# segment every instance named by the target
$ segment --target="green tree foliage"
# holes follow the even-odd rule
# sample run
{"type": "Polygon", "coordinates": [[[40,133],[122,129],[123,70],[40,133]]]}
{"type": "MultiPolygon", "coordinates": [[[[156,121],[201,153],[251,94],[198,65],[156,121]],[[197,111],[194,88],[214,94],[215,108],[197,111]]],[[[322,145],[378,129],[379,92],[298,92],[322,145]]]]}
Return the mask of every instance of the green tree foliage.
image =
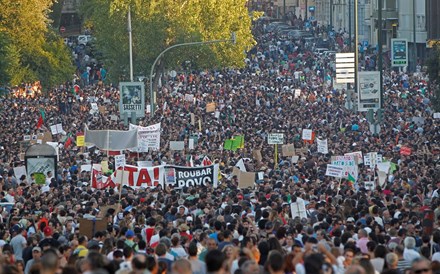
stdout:
{"type": "MultiPolygon", "coordinates": [[[[220,66],[231,66],[240,67],[244,65],[245,52],[254,45],[255,41],[251,33],[251,20],[246,7],[246,0],[106,0],[89,0],[83,1],[82,12],[87,22],[93,26],[94,34],[97,39],[97,45],[107,59],[106,64],[115,79],[115,75],[128,75],[129,55],[128,50],[127,15],[130,7],[132,16],[133,54],[136,74],[148,75],[151,65],[160,52],[171,45],[187,42],[229,39],[232,31],[236,32],[237,43],[220,43],[207,46],[189,47],[174,49],[165,55],[162,65],[173,67],[189,60],[195,66],[202,68],[220,66]]],[[[258,19],[258,14],[253,16],[258,19]]]]}
{"type": "Polygon", "coordinates": [[[435,111],[440,111],[440,46],[436,45],[432,50],[431,56],[430,57],[427,61],[428,72],[430,83],[430,87],[432,88],[434,92],[434,96],[432,99],[433,106],[435,111]]]}
{"type": "Polygon", "coordinates": [[[0,84],[5,84],[16,85],[25,82],[40,80],[44,86],[52,86],[71,79],[72,73],[74,72],[69,52],[63,43],[62,39],[50,27],[50,22],[48,15],[55,0],[2,0],[0,3],[0,75],[0,84]]]}

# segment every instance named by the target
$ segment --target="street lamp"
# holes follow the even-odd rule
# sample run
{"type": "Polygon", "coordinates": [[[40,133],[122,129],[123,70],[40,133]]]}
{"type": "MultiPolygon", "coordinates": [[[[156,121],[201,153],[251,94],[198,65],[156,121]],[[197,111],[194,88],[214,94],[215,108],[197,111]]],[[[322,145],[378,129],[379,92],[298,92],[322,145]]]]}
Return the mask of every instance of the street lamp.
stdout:
{"type": "Polygon", "coordinates": [[[192,42],[176,44],[169,47],[162,51],[157,57],[153,63],[151,68],[150,75],[150,114],[152,118],[154,115],[154,104],[153,79],[153,74],[156,64],[162,56],[165,53],[170,50],[174,48],[185,46],[192,46],[208,44],[220,43],[227,42],[232,42],[235,46],[236,42],[236,36],[235,32],[231,32],[231,36],[229,39],[215,40],[196,42],[192,42]]]}

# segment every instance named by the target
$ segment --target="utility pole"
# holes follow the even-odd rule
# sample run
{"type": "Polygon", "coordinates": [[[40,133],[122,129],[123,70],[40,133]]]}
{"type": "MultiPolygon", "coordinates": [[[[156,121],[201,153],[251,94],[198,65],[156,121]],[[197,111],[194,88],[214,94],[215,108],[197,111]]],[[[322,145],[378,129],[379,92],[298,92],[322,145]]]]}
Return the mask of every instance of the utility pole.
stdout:
{"type": "Polygon", "coordinates": [[[380,100],[381,100],[380,104],[380,108],[383,108],[383,60],[382,47],[383,49],[382,42],[382,9],[383,5],[382,0],[378,0],[378,31],[377,35],[378,43],[378,58],[377,62],[378,66],[378,69],[380,73],[380,100]]]}
{"type": "Polygon", "coordinates": [[[414,72],[416,72],[417,66],[417,50],[416,33],[416,0],[413,0],[413,40],[414,52],[413,50],[414,58],[414,72]]]}
{"type": "Polygon", "coordinates": [[[308,18],[308,0],[305,0],[305,18],[303,19],[307,20],[308,18]]]}
{"type": "Polygon", "coordinates": [[[133,60],[132,43],[132,35],[131,18],[131,10],[129,6],[128,15],[128,25],[129,43],[129,52],[130,76],[130,80],[132,83],[134,79],[133,74],[133,60]]]}
{"type": "Polygon", "coordinates": [[[349,11],[348,9],[349,19],[349,48],[351,52],[352,49],[352,41],[351,43],[352,35],[351,25],[352,19],[351,4],[351,0],[348,0],[348,5],[349,11]]]}
{"type": "Polygon", "coordinates": [[[329,27],[330,25],[330,30],[333,30],[333,0],[330,0],[330,20],[329,27]]]}
{"type": "Polygon", "coordinates": [[[286,10],[286,0],[283,0],[283,21],[285,22],[287,21],[286,10]]]}

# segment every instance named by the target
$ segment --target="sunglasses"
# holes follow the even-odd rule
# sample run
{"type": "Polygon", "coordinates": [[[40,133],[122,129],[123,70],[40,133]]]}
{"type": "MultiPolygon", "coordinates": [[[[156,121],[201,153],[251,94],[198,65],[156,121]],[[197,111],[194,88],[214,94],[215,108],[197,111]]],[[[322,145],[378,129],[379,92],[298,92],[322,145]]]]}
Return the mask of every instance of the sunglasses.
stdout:
{"type": "Polygon", "coordinates": [[[429,268],[423,268],[425,269],[420,269],[412,271],[416,274],[419,274],[427,272],[431,271],[430,270],[429,268]]]}

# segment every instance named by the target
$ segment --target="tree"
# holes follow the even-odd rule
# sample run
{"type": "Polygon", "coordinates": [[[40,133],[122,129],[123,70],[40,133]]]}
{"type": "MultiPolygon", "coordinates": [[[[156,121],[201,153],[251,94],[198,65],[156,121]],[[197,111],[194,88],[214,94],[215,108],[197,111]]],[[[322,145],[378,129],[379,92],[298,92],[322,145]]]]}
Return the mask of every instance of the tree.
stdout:
{"type": "Polygon", "coordinates": [[[50,26],[50,22],[48,15],[55,0],[1,0],[0,5],[0,46],[1,44],[0,56],[2,59],[0,70],[1,77],[0,80],[2,84],[16,85],[26,82],[40,80],[42,84],[49,87],[71,79],[72,73],[74,72],[69,53],[62,40],[50,26]]]}
{"type": "MultiPolygon", "coordinates": [[[[132,24],[134,69],[136,73],[147,75],[154,60],[162,50],[177,43],[225,39],[229,39],[232,31],[237,33],[237,42],[234,46],[230,43],[213,44],[209,46],[191,47],[175,49],[165,55],[161,64],[170,67],[179,66],[184,61],[190,61],[194,65],[200,68],[223,66],[233,66],[240,67],[244,65],[245,52],[255,45],[255,41],[251,33],[251,20],[246,7],[246,0],[95,0],[83,1],[82,13],[86,21],[92,24],[98,47],[106,57],[106,66],[109,67],[114,80],[119,75],[128,75],[129,57],[128,52],[127,14],[130,7],[132,18],[132,24]]],[[[258,14],[253,17],[258,19],[258,14]]]]}
{"type": "Polygon", "coordinates": [[[436,45],[432,50],[430,58],[428,58],[427,62],[429,81],[430,88],[433,89],[433,96],[432,101],[433,107],[435,111],[440,111],[440,45],[436,45]]]}

